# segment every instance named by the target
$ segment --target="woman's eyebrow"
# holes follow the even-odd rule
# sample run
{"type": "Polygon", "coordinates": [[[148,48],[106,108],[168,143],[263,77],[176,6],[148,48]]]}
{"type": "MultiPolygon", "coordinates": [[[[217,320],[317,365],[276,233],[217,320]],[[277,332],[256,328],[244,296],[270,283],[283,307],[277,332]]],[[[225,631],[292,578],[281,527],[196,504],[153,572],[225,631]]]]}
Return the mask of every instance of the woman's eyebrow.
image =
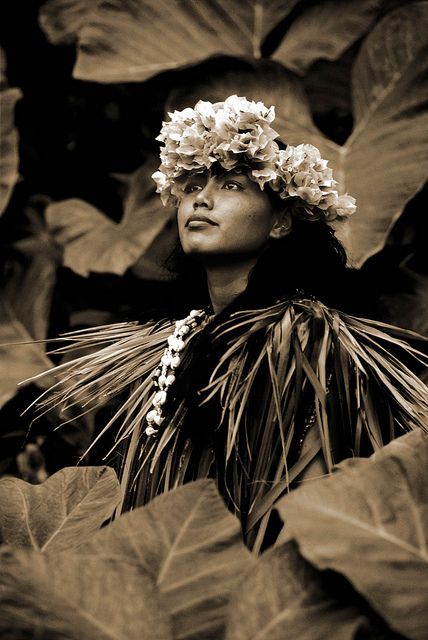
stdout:
{"type": "Polygon", "coordinates": [[[246,177],[244,174],[232,172],[226,172],[224,173],[219,175],[218,178],[222,180],[236,180],[238,181],[244,179],[244,181],[246,177]]]}

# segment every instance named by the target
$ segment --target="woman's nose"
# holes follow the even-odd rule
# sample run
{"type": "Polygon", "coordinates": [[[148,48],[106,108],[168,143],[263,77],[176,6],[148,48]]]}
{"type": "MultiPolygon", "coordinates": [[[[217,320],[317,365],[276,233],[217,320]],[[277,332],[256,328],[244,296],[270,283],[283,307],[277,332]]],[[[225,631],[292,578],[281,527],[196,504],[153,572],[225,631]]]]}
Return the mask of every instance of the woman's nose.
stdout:
{"type": "Polygon", "coordinates": [[[208,209],[212,209],[213,205],[213,196],[211,187],[207,184],[199,191],[196,194],[194,202],[194,208],[202,207],[206,207],[208,209]]]}

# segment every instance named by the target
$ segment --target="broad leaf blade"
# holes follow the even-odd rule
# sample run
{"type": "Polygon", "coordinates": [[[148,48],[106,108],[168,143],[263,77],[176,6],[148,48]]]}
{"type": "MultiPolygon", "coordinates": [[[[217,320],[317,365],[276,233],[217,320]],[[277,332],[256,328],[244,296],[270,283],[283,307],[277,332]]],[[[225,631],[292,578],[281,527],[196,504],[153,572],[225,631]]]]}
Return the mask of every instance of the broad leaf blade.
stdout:
{"type": "Polygon", "coordinates": [[[154,640],[172,640],[169,622],[160,605],[158,594],[152,580],[140,568],[96,557],[81,557],[70,553],[50,554],[41,554],[35,551],[6,548],[0,552],[2,570],[0,576],[0,633],[2,638],[12,639],[37,638],[41,640],[154,640]]]}
{"type": "Polygon", "coordinates": [[[365,260],[383,247],[392,226],[403,211],[408,201],[417,194],[425,182],[428,157],[428,141],[424,134],[428,127],[428,112],[426,108],[428,65],[426,34],[428,27],[428,3],[423,1],[409,4],[390,13],[381,19],[363,42],[353,69],[352,87],[355,127],[344,146],[337,145],[318,131],[306,111],[302,111],[300,120],[278,118],[275,124],[283,139],[291,144],[310,143],[319,148],[323,157],[328,159],[339,185],[340,192],[347,192],[356,198],[358,207],[356,214],[339,231],[354,266],[361,266],[365,260]]]}
{"type": "MultiPolygon", "coordinates": [[[[124,214],[120,223],[115,223],[89,203],[76,199],[70,199],[52,204],[47,208],[46,217],[48,225],[57,242],[64,247],[63,264],[80,275],[87,276],[92,272],[123,275],[127,269],[135,264],[143,254],[148,251],[158,236],[162,234],[167,223],[175,214],[175,209],[171,207],[164,207],[155,193],[155,187],[151,175],[159,163],[152,160],[146,163],[130,176],[128,194],[124,203],[124,214]]],[[[158,278],[162,277],[164,265],[158,264],[158,278]]],[[[164,258],[171,252],[167,247],[168,252],[164,258]]]]}
{"type": "Polygon", "coordinates": [[[352,460],[341,465],[341,470],[327,478],[301,487],[279,502],[277,508],[286,525],[286,537],[295,539],[303,556],[319,569],[332,569],[344,575],[394,630],[413,640],[421,640],[428,636],[428,620],[426,616],[426,604],[428,600],[428,488],[426,480],[426,471],[428,467],[428,439],[422,432],[413,432],[389,444],[369,459],[352,460]]]}
{"type": "Polygon", "coordinates": [[[226,640],[289,640],[297,638],[301,640],[354,640],[358,631],[370,629],[370,623],[362,612],[355,606],[339,605],[324,588],[320,574],[299,555],[294,544],[289,542],[266,552],[258,560],[256,565],[239,586],[230,603],[226,636],[226,640]]]}
{"type": "Polygon", "coordinates": [[[116,475],[110,467],[72,467],[63,469],[52,476],[40,485],[32,485],[19,479],[7,477],[0,480],[0,542],[22,547],[28,547],[41,551],[55,551],[70,550],[87,542],[107,518],[111,516],[120,498],[120,489],[116,475]]]}
{"type": "MultiPolygon", "coordinates": [[[[41,209],[45,206],[47,200],[46,196],[35,196],[27,203],[22,237],[14,242],[4,270],[7,275],[0,291],[0,406],[14,396],[18,389],[17,384],[51,368],[53,364],[45,354],[45,345],[34,340],[46,340],[51,308],[51,304],[58,262],[58,251],[46,229],[41,209]]],[[[53,381],[46,379],[46,385],[53,381]]]]}
{"type": "Polygon", "coordinates": [[[226,605],[230,594],[244,570],[251,566],[252,557],[243,544],[238,520],[228,512],[212,481],[202,480],[185,485],[156,498],[146,506],[128,513],[98,533],[83,551],[89,555],[94,554],[123,561],[139,567],[150,575],[158,586],[166,609],[172,619],[175,638],[199,640],[222,637],[226,605]]]}
{"type": "Polygon", "coordinates": [[[428,67],[428,47],[426,35],[428,28],[428,2],[414,2],[391,13],[379,22],[363,43],[353,69],[352,85],[355,125],[353,132],[342,150],[346,189],[358,199],[359,211],[351,221],[350,252],[357,264],[361,264],[365,259],[382,248],[392,226],[401,214],[406,204],[423,186],[427,178],[428,144],[426,133],[428,126],[428,112],[426,108],[428,67]]]}
{"type": "MultiPolygon", "coordinates": [[[[1,112],[0,125],[0,215],[5,210],[11,196],[14,187],[18,179],[18,167],[19,163],[18,148],[18,135],[15,125],[15,107],[16,103],[22,96],[22,92],[17,88],[6,88],[0,89],[0,112],[1,112]]],[[[2,88],[6,85],[5,71],[6,65],[6,61],[3,50],[0,47],[0,76],[2,88]]]]}
{"type": "Polygon", "coordinates": [[[0,406],[2,406],[17,394],[18,383],[37,375],[51,368],[53,364],[45,354],[43,345],[37,344],[17,317],[11,305],[6,301],[0,301],[0,406]]]}
{"type": "Polygon", "coordinates": [[[279,47],[274,54],[274,59],[278,60],[287,68],[299,74],[303,75],[315,61],[320,59],[335,60],[359,38],[367,32],[380,12],[381,7],[385,4],[385,0],[348,0],[339,4],[333,0],[324,0],[309,7],[299,15],[291,25],[279,47]]]}
{"type": "MultiPolygon", "coordinates": [[[[142,81],[162,71],[196,63],[216,54],[236,56],[250,55],[259,59],[261,45],[268,34],[297,5],[297,0],[204,0],[138,0],[115,0],[108,2],[100,2],[95,11],[86,15],[85,24],[79,34],[79,52],[73,76],[79,79],[103,82],[129,82],[142,81]]],[[[57,2],[60,11],[65,2],[57,2]]]]}

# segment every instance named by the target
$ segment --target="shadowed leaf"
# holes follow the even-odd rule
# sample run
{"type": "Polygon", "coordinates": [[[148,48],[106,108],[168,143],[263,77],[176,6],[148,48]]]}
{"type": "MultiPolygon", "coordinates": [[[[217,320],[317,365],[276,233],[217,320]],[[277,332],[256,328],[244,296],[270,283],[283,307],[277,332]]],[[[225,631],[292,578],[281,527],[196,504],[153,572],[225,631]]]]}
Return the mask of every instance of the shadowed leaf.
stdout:
{"type": "Polygon", "coordinates": [[[201,480],[186,485],[156,498],[146,506],[128,513],[98,533],[82,552],[122,561],[138,567],[150,575],[160,591],[164,605],[173,622],[174,638],[201,640],[212,638],[221,638],[224,625],[225,609],[230,593],[240,578],[242,572],[250,566],[253,558],[243,544],[238,520],[228,512],[212,481],[201,480]]]}
{"type": "Polygon", "coordinates": [[[32,485],[19,479],[7,477],[0,480],[0,542],[22,547],[30,547],[39,551],[60,551],[73,549],[86,542],[112,513],[120,498],[120,489],[116,475],[110,467],[72,467],[63,469],[52,476],[40,485],[32,485]]]}
{"type": "MultiPolygon", "coordinates": [[[[51,361],[45,354],[43,345],[35,343],[33,338],[18,319],[12,307],[7,301],[3,300],[0,304],[0,407],[16,395],[19,383],[49,369],[53,366],[51,361]]],[[[46,382],[47,386],[54,381],[47,378],[46,382]]]]}
{"type": "MultiPolygon", "coordinates": [[[[13,243],[4,267],[5,278],[0,293],[1,298],[0,309],[0,406],[14,396],[17,390],[17,384],[51,368],[52,364],[50,360],[45,354],[45,345],[35,343],[30,341],[46,339],[50,314],[53,291],[56,279],[56,271],[59,260],[59,253],[46,229],[41,210],[48,200],[45,196],[36,196],[27,204],[22,238],[13,243]]],[[[44,384],[50,384],[48,378],[44,384]]]]}
{"type": "Polygon", "coordinates": [[[138,567],[97,557],[80,557],[71,553],[47,554],[5,547],[0,553],[2,570],[0,577],[0,633],[4,640],[22,640],[26,639],[53,640],[172,640],[169,622],[161,607],[156,589],[150,577],[138,567]]]}
{"type": "Polygon", "coordinates": [[[352,90],[355,127],[344,146],[340,146],[329,140],[316,129],[306,110],[302,110],[302,117],[299,121],[280,117],[275,124],[283,139],[292,144],[308,143],[316,145],[333,168],[341,191],[346,191],[357,199],[358,211],[340,232],[354,266],[360,266],[365,260],[383,247],[391,227],[401,214],[406,204],[422,187],[425,181],[428,156],[428,143],[424,132],[428,126],[428,113],[425,107],[427,97],[428,57],[426,53],[426,33],[428,29],[428,2],[415,2],[392,12],[381,20],[363,42],[352,71],[352,90]]]}
{"type": "Polygon", "coordinates": [[[351,115],[352,110],[351,99],[351,71],[355,56],[355,51],[351,48],[337,60],[333,62],[321,60],[313,64],[302,80],[306,92],[308,97],[312,112],[317,115],[325,114],[334,110],[343,113],[351,115]]]}
{"type": "MultiPolygon", "coordinates": [[[[141,167],[130,176],[128,195],[125,200],[123,217],[120,223],[115,223],[93,206],[81,200],[72,199],[52,204],[48,208],[46,214],[47,222],[58,243],[64,247],[63,263],[81,276],[88,276],[90,272],[122,274],[131,266],[148,250],[167,223],[175,214],[175,209],[163,206],[155,192],[155,186],[150,176],[157,167],[158,161],[152,160],[141,167]]],[[[149,273],[162,278],[162,270],[159,266],[157,274],[149,273]]]]}
{"type": "Polygon", "coordinates": [[[230,603],[227,627],[226,640],[289,640],[298,638],[300,640],[353,640],[358,632],[369,629],[369,622],[356,606],[341,605],[328,595],[317,571],[299,555],[293,543],[289,542],[266,552],[259,558],[256,565],[240,584],[230,603]]]}
{"type": "Polygon", "coordinates": [[[279,501],[277,508],[286,525],[282,539],[295,539],[303,556],[318,569],[332,569],[344,575],[394,630],[413,640],[422,640],[428,636],[428,620],[426,616],[426,604],[428,600],[428,489],[426,479],[428,464],[428,437],[420,432],[413,432],[394,441],[368,459],[355,459],[341,463],[339,471],[321,481],[310,483],[298,489],[279,501]]]}
{"type": "MultiPolygon", "coordinates": [[[[142,81],[162,71],[196,63],[216,54],[237,56],[250,55],[259,59],[261,45],[268,34],[297,5],[297,0],[183,0],[113,0],[108,2],[99,2],[96,10],[85,16],[84,25],[79,34],[79,51],[74,73],[75,78],[103,82],[123,82],[142,81]]],[[[70,3],[57,2],[58,10],[70,3]]],[[[64,34],[69,38],[66,28],[64,34]]],[[[79,12],[82,6],[79,2],[79,12]]]]}
{"type": "Polygon", "coordinates": [[[7,88],[5,75],[6,65],[6,61],[3,50],[0,47],[0,111],[1,115],[0,122],[0,215],[6,208],[14,187],[18,179],[18,167],[19,163],[18,148],[18,135],[15,125],[15,104],[22,96],[21,90],[17,88],[7,88]]]}
{"type": "Polygon", "coordinates": [[[78,33],[88,19],[99,3],[99,0],[49,0],[42,5],[39,14],[39,25],[46,35],[49,41],[53,44],[70,44],[76,41],[78,33]]]}
{"type": "Polygon", "coordinates": [[[369,30],[380,11],[386,0],[348,0],[344,2],[338,2],[334,0],[324,0],[309,7],[299,15],[291,25],[279,47],[274,53],[273,58],[279,61],[287,68],[299,74],[303,75],[314,62],[320,59],[335,60],[341,56],[344,51],[369,30]]]}

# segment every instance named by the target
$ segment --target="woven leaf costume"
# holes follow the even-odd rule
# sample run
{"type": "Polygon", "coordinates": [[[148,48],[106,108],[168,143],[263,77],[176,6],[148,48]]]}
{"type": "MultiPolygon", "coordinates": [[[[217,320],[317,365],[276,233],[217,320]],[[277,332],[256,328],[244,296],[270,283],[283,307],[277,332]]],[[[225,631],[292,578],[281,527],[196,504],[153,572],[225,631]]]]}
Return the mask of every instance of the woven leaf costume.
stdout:
{"type": "Polygon", "coordinates": [[[144,324],[124,323],[70,333],[62,339],[72,342],[58,350],[64,352],[90,344],[98,349],[95,353],[79,357],[57,368],[62,377],[56,389],[50,390],[44,402],[46,408],[61,404],[63,408],[77,405],[93,406],[112,396],[125,396],[125,400],[104,430],[115,429],[117,446],[121,449],[124,461],[120,471],[125,492],[123,509],[143,504],[158,494],[195,478],[213,476],[230,508],[240,515],[251,539],[277,498],[288,489],[317,454],[322,455],[328,470],[343,458],[371,453],[393,438],[411,429],[420,428],[428,432],[428,400],[425,386],[402,361],[427,359],[405,341],[412,333],[378,322],[354,317],[327,307],[319,301],[303,298],[296,300],[282,300],[267,308],[236,312],[222,317],[221,322],[212,317],[194,331],[185,348],[182,373],[173,387],[167,409],[167,418],[156,438],[145,435],[145,418],[156,390],[152,382],[152,373],[159,363],[172,328],[171,320],[144,324]],[[300,448],[307,431],[312,434],[313,445],[302,457],[300,448]],[[198,385],[192,373],[196,361],[198,385]]]}

